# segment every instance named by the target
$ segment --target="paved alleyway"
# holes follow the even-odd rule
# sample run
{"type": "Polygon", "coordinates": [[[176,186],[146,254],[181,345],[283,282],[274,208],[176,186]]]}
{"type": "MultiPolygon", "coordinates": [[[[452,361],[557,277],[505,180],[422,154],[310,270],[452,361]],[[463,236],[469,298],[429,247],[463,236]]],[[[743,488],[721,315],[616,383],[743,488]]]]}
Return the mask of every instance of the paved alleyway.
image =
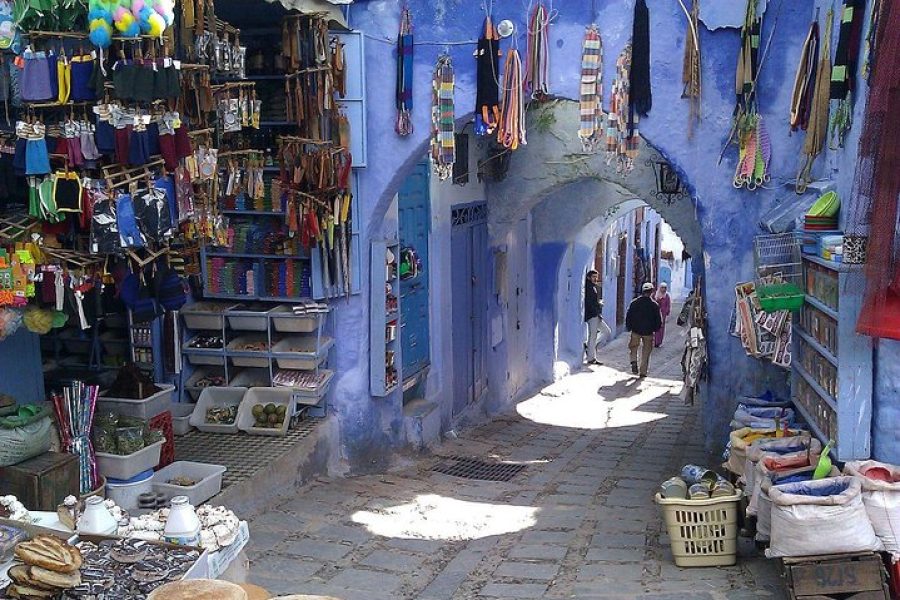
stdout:
{"type": "Polygon", "coordinates": [[[744,599],[784,597],[774,563],[755,557],[752,545],[734,568],[682,570],[674,567],[653,495],[656,485],[687,461],[704,461],[696,409],[684,406],[678,395],[682,338],[672,314],[666,344],[653,355],[649,379],[639,381],[628,373],[624,336],[614,341],[601,358],[607,365],[573,375],[519,405],[517,412],[460,435],[414,465],[389,474],[312,482],[294,497],[251,522],[251,580],[277,593],[324,594],[343,600],[417,599],[570,598],[744,599]],[[507,483],[476,481],[440,474],[430,469],[452,455],[523,462],[526,468],[507,483]]]}

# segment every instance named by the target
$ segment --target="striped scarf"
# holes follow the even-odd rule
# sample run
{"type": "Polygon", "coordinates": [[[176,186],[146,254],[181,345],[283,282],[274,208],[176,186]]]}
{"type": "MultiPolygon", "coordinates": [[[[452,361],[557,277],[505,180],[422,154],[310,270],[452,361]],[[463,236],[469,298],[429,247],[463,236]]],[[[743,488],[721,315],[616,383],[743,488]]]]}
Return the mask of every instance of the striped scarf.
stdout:
{"type": "Polygon", "coordinates": [[[637,157],[640,140],[639,131],[639,115],[631,109],[629,100],[630,88],[630,75],[632,48],[630,42],[623,50],[616,63],[616,79],[613,84],[610,109],[607,126],[607,161],[608,165],[615,159],[617,172],[627,175],[633,168],[634,159],[637,157]]]}
{"type": "Polygon", "coordinates": [[[600,148],[603,141],[603,135],[604,115],[602,107],[603,84],[602,79],[602,41],[597,25],[591,25],[586,31],[583,46],[580,97],[580,126],[579,135],[585,152],[594,153],[600,148]]]}
{"type": "Polygon", "coordinates": [[[451,176],[456,158],[454,93],[455,77],[451,59],[448,55],[439,57],[434,71],[433,83],[432,132],[431,153],[433,170],[440,180],[445,180],[451,176]]]}
{"type": "Polygon", "coordinates": [[[412,113],[413,107],[413,55],[414,49],[411,16],[408,8],[404,8],[402,12],[400,29],[397,41],[397,75],[396,104],[398,115],[396,126],[396,132],[402,136],[410,135],[413,131],[412,113]]]}

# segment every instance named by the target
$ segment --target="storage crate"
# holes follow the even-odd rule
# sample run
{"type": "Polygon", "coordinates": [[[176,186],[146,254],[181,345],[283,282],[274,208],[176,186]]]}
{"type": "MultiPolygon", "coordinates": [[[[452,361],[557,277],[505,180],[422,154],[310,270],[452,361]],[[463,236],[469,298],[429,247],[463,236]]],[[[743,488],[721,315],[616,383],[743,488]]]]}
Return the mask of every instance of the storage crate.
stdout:
{"type": "Polygon", "coordinates": [[[239,429],[253,435],[278,436],[285,436],[292,416],[291,391],[286,388],[255,387],[249,389],[240,406],[237,420],[239,429]],[[270,403],[287,407],[285,417],[280,427],[276,428],[267,428],[255,427],[255,419],[252,413],[253,406],[257,404],[265,405],[270,403]]]}
{"type": "Polygon", "coordinates": [[[14,465],[0,468],[0,495],[15,495],[29,510],[44,511],[54,511],[67,495],[79,495],[80,486],[79,479],[79,461],[77,456],[73,454],[53,452],[48,452],[14,465]]]}
{"type": "Polygon", "coordinates": [[[157,442],[129,455],[120,455],[96,452],[97,471],[106,477],[112,479],[127,480],[144,471],[155,468],[159,463],[164,440],[157,442]]]}
{"type": "Polygon", "coordinates": [[[191,425],[202,431],[221,433],[238,433],[237,416],[234,423],[229,425],[221,424],[210,424],[206,422],[206,412],[208,408],[219,406],[233,406],[238,407],[247,391],[247,388],[239,387],[217,387],[204,389],[201,393],[197,403],[189,421],[191,425]]]}
{"type": "Polygon", "coordinates": [[[799,286],[793,283],[780,283],[776,284],[765,284],[757,286],[757,294],[761,308],[767,313],[771,313],[783,310],[794,311],[798,311],[803,307],[805,295],[799,286]]]}
{"type": "Polygon", "coordinates": [[[155,473],[152,478],[152,487],[155,492],[165,494],[170,498],[180,495],[184,495],[188,497],[192,506],[197,507],[216,495],[221,491],[223,475],[227,469],[225,466],[187,461],[177,461],[155,473]],[[186,477],[197,482],[192,486],[181,486],[167,483],[177,477],[186,477]]]}
{"type": "Polygon", "coordinates": [[[667,499],[656,494],[656,503],[662,508],[665,525],[670,538],[672,554],[677,567],[691,567],[730,566],[736,564],[739,503],[743,494],[739,491],[732,496],[702,500],[667,499]]]}
{"type": "Polygon", "coordinates": [[[171,403],[175,385],[163,384],[156,384],[161,390],[144,400],[109,397],[102,394],[97,401],[97,411],[113,412],[122,416],[128,416],[148,420],[166,411],[171,403]]]}
{"type": "Polygon", "coordinates": [[[312,333],[317,331],[323,324],[327,313],[318,313],[301,316],[294,315],[291,306],[281,305],[272,310],[270,313],[274,330],[278,332],[289,333],[312,333]]]}
{"type": "Polygon", "coordinates": [[[249,388],[256,387],[268,387],[271,381],[269,368],[247,368],[242,370],[238,373],[230,380],[229,385],[236,387],[245,387],[249,388]]]}
{"type": "Polygon", "coordinates": [[[227,345],[228,354],[234,365],[239,367],[262,368],[267,368],[269,365],[268,352],[268,337],[264,334],[248,334],[236,338],[227,345]],[[247,350],[239,348],[246,343],[263,343],[265,349],[261,350],[247,350]]]}
{"type": "Polygon", "coordinates": [[[821,600],[836,599],[869,600],[889,600],[890,596],[881,557],[873,552],[784,558],[783,563],[785,580],[791,600],[821,600]]]}
{"type": "Polygon", "coordinates": [[[333,338],[322,336],[317,347],[317,336],[290,336],[276,343],[273,347],[273,355],[280,369],[308,370],[317,368],[325,359],[333,343],[333,338]]]}
{"type": "Polygon", "coordinates": [[[242,304],[229,309],[226,315],[229,325],[233,330],[242,331],[249,331],[266,332],[268,329],[268,321],[267,314],[273,310],[270,306],[259,304],[242,304]]]}
{"type": "Polygon", "coordinates": [[[188,329],[195,330],[213,330],[218,331],[223,329],[225,320],[225,312],[236,305],[232,304],[209,302],[199,302],[181,309],[180,313],[184,320],[185,325],[188,329]]]}
{"type": "Polygon", "coordinates": [[[194,350],[185,348],[185,353],[188,358],[188,362],[193,365],[206,366],[217,366],[224,367],[225,363],[225,357],[222,350],[194,350]]]}
{"type": "Polygon", "coordinates": [[[195,370],[189,379],[184,383],[184,388],[188,393],[192,400],[196,401],[203,389],[210,387],[223,387],[221,386],[212,386],[208,385],[202,386],[197,386],[200,381],[209,376],[220,376],[225,384],[225,371],[223,367],[214,368],[206,367],[202,367],[195,370]]]}
{"type": "Polygon", "coordinates": [[[173,429],[174,434],[178,436],[186,435],[191,429],[190,418],[196,405],[195,403],[179,402],[173,402],[169,409],[172,415],[173,429]]]}

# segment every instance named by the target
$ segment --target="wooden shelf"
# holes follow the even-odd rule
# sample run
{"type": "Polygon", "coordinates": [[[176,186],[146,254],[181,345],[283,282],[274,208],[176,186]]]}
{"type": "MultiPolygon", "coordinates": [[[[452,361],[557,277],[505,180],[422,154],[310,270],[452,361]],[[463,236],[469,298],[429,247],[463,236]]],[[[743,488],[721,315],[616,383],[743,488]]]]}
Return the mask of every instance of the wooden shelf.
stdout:
{"type": "Polygon", "coordinates": [[[837,413],[837,402],[834,397],[827,393],[815,379],[812,375],[807,372],[801,365],[797,364],[793,366],[797,371],[816,393],[837,413]]]}
{"type": "Polygon", "coordinates": [[[840,320],[838,312],[831,308],[823,302],[810,294],[805,295],[806,302],[818,309],[836,321],[840,320]]]}
{"type": "Polygon", "coordinates": [[[863,265],[848,264],[827,260],[815,255],[803,254],[802,258],[808,261],[839,273],[844,273],[858,271],[862,271],[863,265]]]}
{"type": "Polygon", "coordinates": [[[836,367],[838,366],[838,360],[833,354],[813,337],[798,327],[794,331],[808,344],[818,353],[828,360],[830,363],[836,367]]]}
{"type": "Polygon", "coordinates": [[[796,401],[795,400],[794,406],[803,417],[807,425],[815,436],[820,440],[823,446],[827,444],[830,437],[825,435],[818,425],[816,421],[803,405],[796,401]]]}

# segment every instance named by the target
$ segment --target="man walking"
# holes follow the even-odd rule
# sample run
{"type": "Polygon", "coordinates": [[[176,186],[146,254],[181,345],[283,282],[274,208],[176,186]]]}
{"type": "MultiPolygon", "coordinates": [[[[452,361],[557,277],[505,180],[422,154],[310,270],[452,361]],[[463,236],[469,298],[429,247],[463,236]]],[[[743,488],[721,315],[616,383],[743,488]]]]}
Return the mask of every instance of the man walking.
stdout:
{"type": "Polygon", "coordinates": [[[626,330],[631,333],[629,344],[631,367],[632,373],[637,374],[641,377],[647,377],[650,355],[653,349],[654,341],[654,334],[662,327],[662,321],[659,306],[653,299],[654,285],[648,282],[641,287],[642,294],[631,302],[626,315],[626,330]],[[638,351],[640,347],[640,369],[638,365],[638,351]]]}
{"type": "Polygon", "coordinates": [[[608,326],[603,322],[602,315],[603,302],[600,298],[599,281],[599,273],[595,270],[589,270],[586,276],[584,295],[584,320],[588,326],[588,338],[586,346],[587,365],[597,365],[596,349],[601,334],[610,336],[611,332],[608,326]]]}

